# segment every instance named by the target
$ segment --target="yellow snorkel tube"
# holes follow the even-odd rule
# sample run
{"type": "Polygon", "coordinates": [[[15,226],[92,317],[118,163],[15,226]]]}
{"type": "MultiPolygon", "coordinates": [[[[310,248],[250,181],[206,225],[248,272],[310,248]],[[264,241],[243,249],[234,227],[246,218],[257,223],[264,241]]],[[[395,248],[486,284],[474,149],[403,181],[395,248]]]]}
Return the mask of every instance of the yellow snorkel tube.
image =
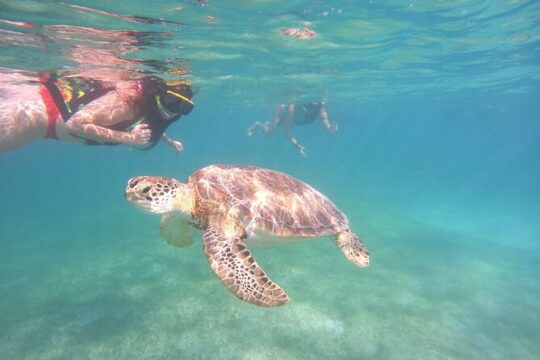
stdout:
{"type": "Polygon", "coordinates": [[[166,93],[175,96],[188,103],[191,104],[192,107],[194,107],[194,102],[188,98],[178,93],[174,92],[170,90],[167,90],[166,93]]]}

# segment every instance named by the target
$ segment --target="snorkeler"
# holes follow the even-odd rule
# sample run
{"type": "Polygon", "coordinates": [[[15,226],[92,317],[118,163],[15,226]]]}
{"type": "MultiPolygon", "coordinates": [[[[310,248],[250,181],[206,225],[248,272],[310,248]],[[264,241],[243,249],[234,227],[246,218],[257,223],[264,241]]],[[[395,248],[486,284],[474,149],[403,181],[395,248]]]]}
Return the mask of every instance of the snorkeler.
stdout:
{"type": "Polygon", "coordinates": [[[41,138],[47,138],[93,145],[111,145],[126,144],[141,149],[152,148],[160,139],[172,146],[176,151],[181,152],[183,148],[181,143],[168,137],[165,133],[166,128],[183,115],[189,114],[194,105],[191,99],[193,95],[190,84],[185,81],[171,82],[167,83],[155,77],[151,77],[135,80],[124,80],[110,83],[83,78],[56,78],[54,74],[42,75],[37,79],[21,73],[8,73],[4,70],[0,72],[0,152],[11,151],[41,138]]]}
{"type": "Polygon", "coordinates": [[[338,124],[330,122],[328,115],[324,107],[324,101],[312,102],[302,104],[282,104],[278,106],[273,121],[260,122],[258,121],[248,128],[248,135],[252,136],[257,129],[263,134],[268,135],[272,135],[280,125],[284,125],[287,136],[289,140],[295,148],[303,157],[307,158],[305,149],[292,134],[292,126],[297,125],[303,125],[311,123],[318,119],[320,120],[324,128],[329,134],[338,131],[338,124]]]}
{"type": "MultiPolygon", "coordinates": [[[[58,72],[34,73],[11,69],[0,68],[0,152],[11,151],[41,138],[48,138],[94,145],[109,145],[126,144],[142,149],[147,149],[155,145],[161,139],[179,152],[183,149],[181,142],[172,139],[165,134],[167,127],[184,115],[188,114],[193,107],[191,85],[186,81],[166,82],[154,76],[143,76],[140,67],[143,61],[125,57],[138,50],[145,37],[143,33],[133,30],[105,30],[86,27],[62,25],[37,25],[23,22],[3,21],[4,25],[16,28],[29,28],[28,32],[10,31],[18,40],[30,46],[61,47],[63,56],[80,66],[58,72]],[[65,46],[66,39],[79,39],[76,45],[65,46]]],[[[187,72],[183,69],[176,69],[173,75],[183,77],[187,72]]]]}
{"type": "Polygon", "coordinates": [[[285,28],[280,30],[281,35],[287,36],[291,36],[297,39],[307,39],[312,38],[316,36],[316,33],[311,29],[307,27],[301,29],[299,28],[285,28]]]}

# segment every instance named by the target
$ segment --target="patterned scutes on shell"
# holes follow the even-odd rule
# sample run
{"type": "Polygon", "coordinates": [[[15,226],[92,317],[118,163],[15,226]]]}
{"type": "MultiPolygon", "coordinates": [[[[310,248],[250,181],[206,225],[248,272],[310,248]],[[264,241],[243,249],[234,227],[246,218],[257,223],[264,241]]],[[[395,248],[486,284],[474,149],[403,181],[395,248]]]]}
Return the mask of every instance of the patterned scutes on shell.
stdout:
{"type": "Polygon", "coordinates": [[[322,236],[334,234],[348,228],[348,221],[344,214],[328,199],[319,192],[308,185],[286,174],[271,170],[254,167],[248,167],[213,165],[199,170],[190,176],[189,183],[193,188],[195,195],[195,216],[201,218],[216,214],[231,214],[244,224],[248,233],[255,232],[260,232],[283,236],[322,236]]]}

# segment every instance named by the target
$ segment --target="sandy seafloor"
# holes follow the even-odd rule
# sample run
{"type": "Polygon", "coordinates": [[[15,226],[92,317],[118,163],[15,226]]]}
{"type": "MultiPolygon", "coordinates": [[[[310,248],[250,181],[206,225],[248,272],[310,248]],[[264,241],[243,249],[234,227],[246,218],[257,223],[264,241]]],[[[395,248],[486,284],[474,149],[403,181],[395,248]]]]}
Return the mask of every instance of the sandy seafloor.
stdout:
{"type": "Polygon", "coordinates": [[[540,355],[538,322],[540,310],[539,249],[539,187],[537,98],[520,95],[502,98],[478,97],[401,98],[388,101],[329,103],[328,112],[342,125],[339,133],[329,136],[317,126],[296,129],[310,156],[302,160],[280,133],[271,138],[246,136],[245,129],[254,120],[272,112],[272,107],[246,108],[202,98],[196,112],[172,128],[171,134],[184,140],[185,152],[180,157],[162,145],[145,154],[123,148],[89,147],[41,141],[19,151],[0,155],[0,359],[63,359],[204,358],[254,359],[350,358],[413,359],[423,358],[532,359],[540,355]],[[166,175],[184,179],[199,167],[213,163],[251,164],[288,172],[321,190],[348,215],[353,229],[363,238],[372,256],[369,268],[362,269],[351,266],[328,238],[279,247],[252,249],[263,269],[292,297],[288,306],[272,309],[259,308],[239,301],[223,287],[206,263],[198,233],[191,248],[179,249],[168,246],[159,236],[159,218],[135,210],[123,200],[123,187],[130,176],[148,174],[166,175]]]}

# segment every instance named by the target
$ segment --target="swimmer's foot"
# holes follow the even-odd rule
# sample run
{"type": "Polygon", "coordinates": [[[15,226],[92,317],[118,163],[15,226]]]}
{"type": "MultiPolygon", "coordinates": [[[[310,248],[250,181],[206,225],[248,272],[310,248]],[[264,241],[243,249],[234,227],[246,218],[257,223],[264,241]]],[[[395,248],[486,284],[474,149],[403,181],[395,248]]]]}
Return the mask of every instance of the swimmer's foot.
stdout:
{"type": "Polygon", "coordinates": [[[260,122],[257,122],[251,126],[247,129],[247,132],[248,136],[252,136],[254,133],[256,128],[260,126],[259,123],[260,122]]]}

